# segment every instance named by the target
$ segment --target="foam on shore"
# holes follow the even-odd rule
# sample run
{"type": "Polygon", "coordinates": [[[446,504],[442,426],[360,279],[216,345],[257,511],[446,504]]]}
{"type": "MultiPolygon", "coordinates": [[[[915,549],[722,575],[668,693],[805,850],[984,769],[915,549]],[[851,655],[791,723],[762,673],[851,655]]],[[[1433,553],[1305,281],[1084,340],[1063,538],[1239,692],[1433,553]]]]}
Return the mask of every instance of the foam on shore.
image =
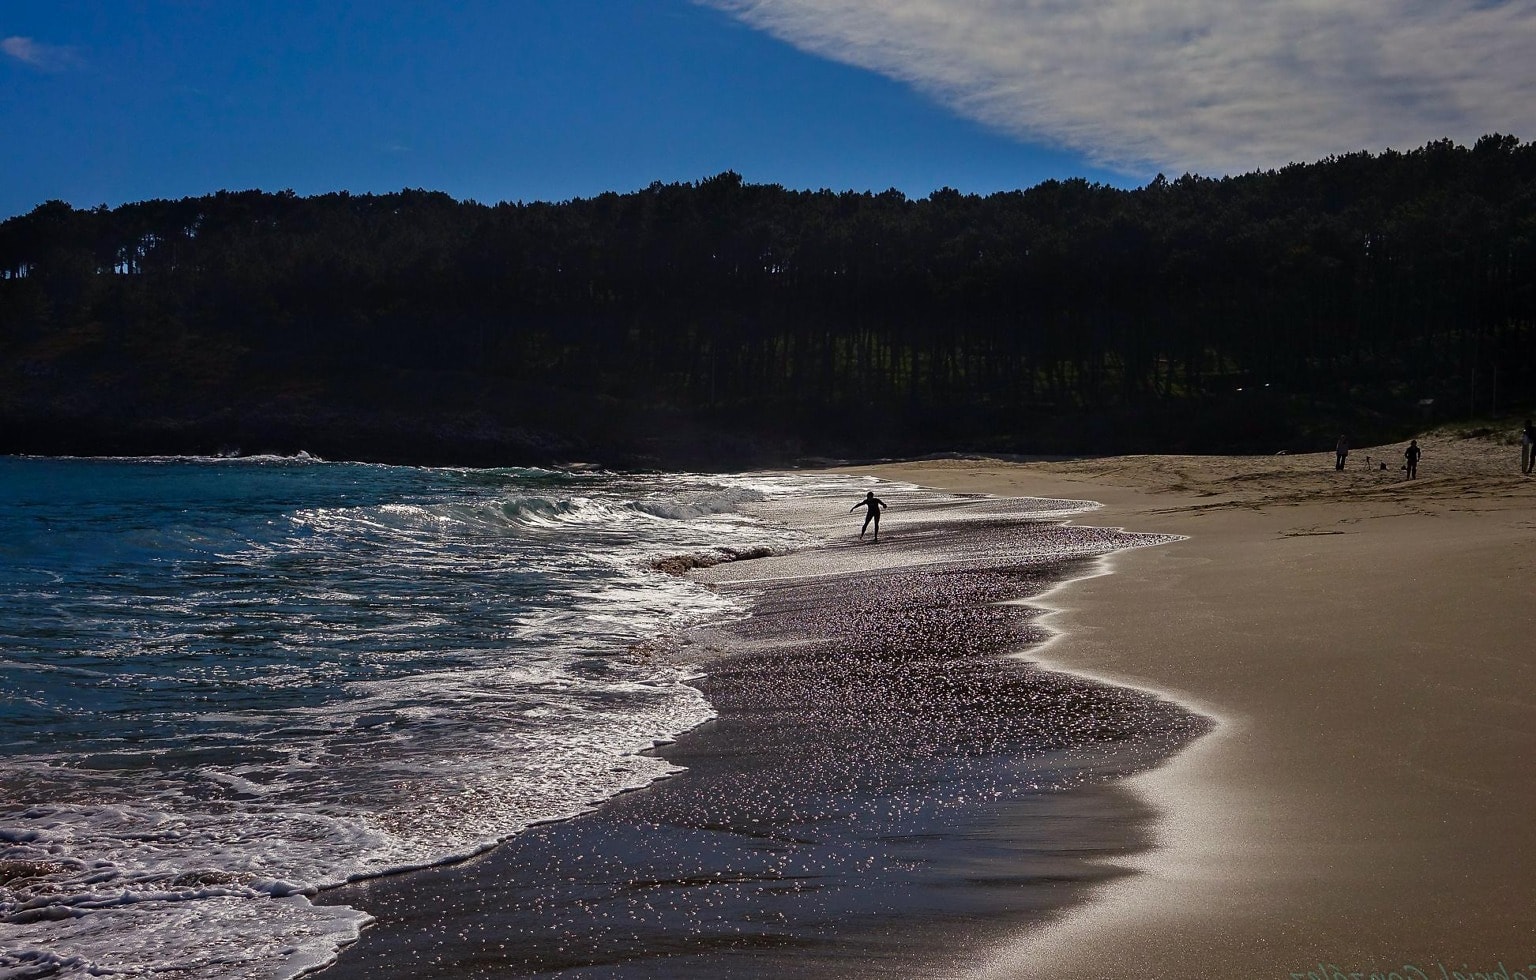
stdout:
{"type": "Polygon", "coordinates": [[[700,568],[693,575],[750,603],[749,617],[696,631],[680,655],[706,663],[697,682],[718,717],[655,753],[687,771],[572,820],[535,828],[465,866],[351,885],[321,898],[367,909],[380,923],[327,974],[341,979],[403,969],[425,976],[513,975],[710,977],[730,974],[832,976],[922,975],[962,967],[997,937],[1081,901],[1088,886],[1123,873],[1112,860],[1147,846],[1149,812],[1115,787],[1115,778],[1154,766],[1204,731],[1206,719],[1149,694],[1041,669],[1014,654],[1047,636],[1026,600],[1064,578],[1086,574],[1098,556],[1169,539],[1061,524],[1092,504],[938,495],[911,487],[872,484],[889,504],[879,545],[848,532],[842,498],[762,504],[765,515],[815,534],[844,533],[827,547],[700,568]]]}

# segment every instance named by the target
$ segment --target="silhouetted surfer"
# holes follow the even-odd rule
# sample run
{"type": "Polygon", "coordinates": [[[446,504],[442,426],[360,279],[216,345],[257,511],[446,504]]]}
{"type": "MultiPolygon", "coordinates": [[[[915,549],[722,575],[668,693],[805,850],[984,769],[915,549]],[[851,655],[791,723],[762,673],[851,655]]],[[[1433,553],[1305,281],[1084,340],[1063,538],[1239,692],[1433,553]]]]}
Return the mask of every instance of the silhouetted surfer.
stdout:
{"type": "Polygon", "coordinates": [[[870,490],[865,499],[850,508],[850,512],[861,507],[868,508],[860,534],[861,539],[873,521],[874,527],[874,541],[878,542],[880,514],[881,509],[888,506],[878,498],[870,490]]]}

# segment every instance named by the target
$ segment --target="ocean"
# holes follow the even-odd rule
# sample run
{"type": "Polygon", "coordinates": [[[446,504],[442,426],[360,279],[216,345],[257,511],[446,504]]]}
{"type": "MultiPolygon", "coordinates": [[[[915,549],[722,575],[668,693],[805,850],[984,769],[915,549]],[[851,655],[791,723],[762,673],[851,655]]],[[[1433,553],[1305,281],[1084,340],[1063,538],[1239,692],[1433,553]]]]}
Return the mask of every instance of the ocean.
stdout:
{"type": "MultiPolygon", "coordinates": [[[[110,975],[283,980],[331,963],[371,920],[366,908],[315,898],[334,885],[460,860],[683,771],[658,748],[716,716],[691,638],[702,628],[746,621],[762,591],[671,574],[679,569],[759,565],[739,558],[820,554],[859,521],[776,520],[775,513],[841,513],[873,483],[853,476],[640,474],[402,467],[298,458],[0,459],[0,979],[110,975]]],[[[1060,529],[1061,502],[1003,515],[952,499],[928,533],[948,542],[965,522],[1035,530],[997,552],[1016,566],[1024,549],[1033,567],[1157,541],[1060,529]]],[[[1034,771],[1010,769],[1019,786],[1066,782],[1062,750],[1077,745],[1097,760],[1104,737],[1066,733],[1034,771]]],[[[866,555],[886,555],[906,575],[913,561],[971,567],[988,563],[968,543],[962,553],[859,551],[859,575],[880,571],[866,555]]],[[[964,719],[927,719],[897,736],[912,745],[933,732],[977,728],[971,709],[964,719]]],[[[1163,713],[1140,729],[1162,729],[1160,752],[1192,736],[1163,713]]],[[[935,495],[885,484],[883,496],[912,506],[935,495]]],[[[821,667],[794,710],[831,688],[821,667]]],[[[1133,720],[1146,699],[1095,709],[1133,720]]],[[[950,682],[954,664],[945,660],[919,686],[950,682]]],[[[1044,697],[1042,681],[1009,679],[1010,686],[1044,697]]],[[[1079,685],[1047,695],[1061,703],[1084,697],[1079,685]]],[[[968,584],[991,604],[1016,596],[968,584]]],[[[932,591],[929,579],[912,579],[914,596],[932,591]]],[[[967,684],[1004,689],[991,674],[967,684]]]]}

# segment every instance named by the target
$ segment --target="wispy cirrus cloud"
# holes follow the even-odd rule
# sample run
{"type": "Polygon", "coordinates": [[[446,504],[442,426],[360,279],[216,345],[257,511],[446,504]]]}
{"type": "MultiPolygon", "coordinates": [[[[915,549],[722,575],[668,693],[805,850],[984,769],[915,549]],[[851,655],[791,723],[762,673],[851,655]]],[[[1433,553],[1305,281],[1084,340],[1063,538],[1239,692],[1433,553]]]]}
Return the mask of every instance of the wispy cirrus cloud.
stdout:
{"type": "Polygon", "coordinates": [[[77,50],[70,47],[51,45],[39,42],[29,37],[11,36],[0,39],[0,53],[38,70],[47,71],[59,71],[79,67],[81,60],[77,50]]]}
{"type": "Polygon", "coordinates": [[[1100,165],[1129,172],[1236,173],[1357,150],[1409,149],[1442,137],[1468,143],[1492,131],[1536,139],[1536,0],[696,0],[805,50],[900,80],[960,113],[1015,136],[1078,150],[1100,165]]]}

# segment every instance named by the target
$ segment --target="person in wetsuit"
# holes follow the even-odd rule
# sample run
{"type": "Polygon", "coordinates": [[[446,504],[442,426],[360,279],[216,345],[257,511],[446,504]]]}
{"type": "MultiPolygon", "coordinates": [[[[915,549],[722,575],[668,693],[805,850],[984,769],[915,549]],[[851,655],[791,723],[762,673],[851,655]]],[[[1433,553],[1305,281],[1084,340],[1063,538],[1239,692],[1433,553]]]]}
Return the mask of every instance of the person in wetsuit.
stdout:
{"type": "Polygon", "coordinates": [[[880,510],[887,507],[885,503],[875,496],[873,491],[869,491],[865,499],[850,508],[850,512],[864,506],[868,509],[860,535],[861,539],[873,521],[874,527],[874,541],[878,542],[880,510]]]}

